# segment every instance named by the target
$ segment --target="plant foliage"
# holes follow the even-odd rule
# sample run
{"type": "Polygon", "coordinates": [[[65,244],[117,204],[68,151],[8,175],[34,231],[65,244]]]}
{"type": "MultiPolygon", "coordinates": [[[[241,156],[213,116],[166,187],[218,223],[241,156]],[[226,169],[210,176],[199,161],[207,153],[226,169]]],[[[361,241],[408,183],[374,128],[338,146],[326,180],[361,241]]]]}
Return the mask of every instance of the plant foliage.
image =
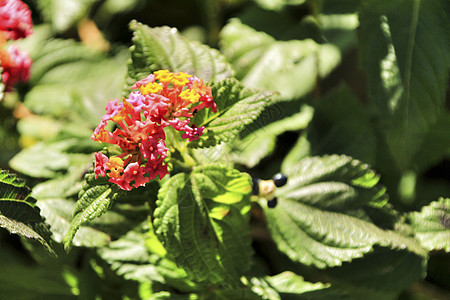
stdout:
{"type": "Polygon", "coordinates": [[[448,99],[449,39],[449,2],[444,0],[340,1],[269,0],[173,1],[169,3],[142,0],[72,1],[28,1],[33,13],[33,34],[26,38],[8,42],[0,54],[13,43],[28,52],[33,62],[30,79],[11,88],[0,82],[0,143],[6,147],[0,151],[0,252],[4,260],[0,280],[0,296],[23,299],[413,299],[448,299],[448,254],[450,250],[448,162],[450,152],[448,99]],[[132,117],[139,125],[139,116],[147,119],[157,107],[152,85],[131,89],[133,85],[151,74],[158,76],[157,82],[166,94],[170,108],[152,119],[145,132],[133,128],[136,139],[122,157],[123,144],[111,145],[107,137],[90,139],[99,123],[119,141],[132,128],[127,109],[140,110],[130,92],[143,97],[148,108],[132,117]],[[183,86],[158,74],[188,78],[183,86]],[[125,179],[125,173],[133,178],[123,186],[115,183],[125,179]],[[105,126],[106,115],[119,109],[105,126]],[[150,140],[157,140],[158,152],[150,140]],[[185,101],[179,108],[174,101],[185,101]]]}

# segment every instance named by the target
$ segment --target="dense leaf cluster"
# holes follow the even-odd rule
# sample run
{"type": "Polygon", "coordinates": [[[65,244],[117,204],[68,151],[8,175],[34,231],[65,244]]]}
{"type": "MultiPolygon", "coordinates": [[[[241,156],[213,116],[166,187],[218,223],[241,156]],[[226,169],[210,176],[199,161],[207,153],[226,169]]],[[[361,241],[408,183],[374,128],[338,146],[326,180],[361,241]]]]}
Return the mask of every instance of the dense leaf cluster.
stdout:
{"type": "MultiPolygon", "coordinates": [[[[442,0],[404,1],[294,1],[272,0],[238,1],[207,1],[197,4],[207,24],[204,36],[214,48],[193,38],[198,27],[178,28],[151,23],[139,11],[159,11],[149,16],[156,20],[166,5],[148,1],[87,1],[35,1],[36,24],[34,34],[20,43],[33,59],[31,82],[6,96],[0,107],[2,115],[13,109],[18,120],[0,122],[0,141],[4,142],[11,125],[17,129],[13,154],[0,154],[0,164],[9,159],[9,166],[26,179],[31,189],[11,171],[0,171],[0,227],[19,236],[32,265],[26,263],[9,246],[0,248],[0,253],[5,259],[0,276],[0,295],[20,299],[46,298],[169,299],[390,299],[409,296],[412,285],[428,296],[423,280],[435,275],[433,291],[443,298],[449,293],[445,289],[450,238],[449,186],[441,174],[430,176],[434,167],[443,167],[449,156],[449,117],[446,100],[449,64],[448,3],[442,0]],[[190,143],[166,129],[169,175],[127,192],[93,173],[94,151],[115,155],[118,149],[90,141],[90,137],[101,118],[106,101],[128,94],[133,83],[160,69],[189,73],[205,80],[211,86],[218,113],[206,108],[196,113],[191,122],[206,128],[200,138],[190,143]],[[129,15],[138,18],[129,23],[128,49],[112,40],[119,39],[110,29],[129,15]],[[223,24],[216,23],[227,6],[237,13],[223,24]],[[280,171],[288,181],[275,185],[269,178],[280,171]],[[78,25],[79,41],[66,39],[78,25]],[[81,33],[86,26],[94,33],[92,41],[81,33]],[[258,191],[253,191],[252,176],[259,185],[258,191]],[[436,268],[441,256],[445,264],[436,268]]],[[[174,1],[179,5],[171,10],[167,25],[185,13],[185,1],[174,1]]]]}

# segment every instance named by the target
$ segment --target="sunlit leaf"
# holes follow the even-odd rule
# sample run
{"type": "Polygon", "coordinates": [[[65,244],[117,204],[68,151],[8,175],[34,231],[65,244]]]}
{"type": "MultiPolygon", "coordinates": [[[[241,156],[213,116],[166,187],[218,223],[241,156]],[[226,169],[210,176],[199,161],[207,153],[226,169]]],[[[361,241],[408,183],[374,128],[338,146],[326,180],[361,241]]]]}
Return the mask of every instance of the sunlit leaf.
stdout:
{"type": "Polygon", "coordinates": [[[247,125],[252,123],[260,114],[265,109],[274,93],[270,91],[262,91],[247,89],[235,79],[230,79],[213,84],[212,87],[214,100],[217,104],[217,113],[207,110],[200,111],[191,121],[198,126],[205,126],[205,131],[199,139],[189,143],[189,146],[194,148],[201,147],[210,147],[228,141],[233,138],[247,125]]]}
{"type": "Polygon", "coordinates": [[[170,178],[159,191],[154,223],[156,233],[170,256],[174,258],[175,262],[185,270],[189,277],[198,281],[205,281],[226,286],[238,285],[240,276],[249,268],[250,257],[251,253],[249,234],[249,215],[250,203],[249,198],[251,190],[250,177],[233,169],[219,166],[206,166],[197,168],[191,175],[180,173],[170,178]]]}
{"type": "Polygon", "coordinates": [[[194,41],[190,41],[179,34],[177,29],[168,27],[158,27],[152,28],[135,21],[131,21],[130,27],[134,33],[133,41],[134,45],[130,48],[131,56],[128,66],[128,76],[126,82],[128,88],[138,80],[146,77],[153,72],[162,69],[167,69],[174,72],[181,71],[201,78],[209,82],[222,80],[232,76],[233,72],[230,66],[218,51],[207,46],[194,41]]]}
{"type": "Polygon", "coordinates": [[[420,241],[422,246],[428,250],[443,250],[446,252],[450,252],[450,198],[441,198],[437,201],[435,201],[426,206],[419,212],[413,212],[407,215],[407,220],[410,222],[415,234],[416,238],[420,241]]]}
{"type": "Polygon", "coordinates": [[[236,70],[236,76],[246,86],[253,88],[266,89],[280,92],[278,99],[291,100],[304,96],[313,89],[318,78],[323,78],[336,67],[340,60],[340,53],[337,47],[330,44],[319,45],[311,39],[301,40],[277,41],[266,33],[257,31],[243,24],[238,19],[234,19],[225,26],[221,33],[221,48],[224,54],[236,70]]]}
{"type": "Polygon", "coordinates": [[[300,161],[284,173],[288,176],[288,184],[275,192],[278,197],[278,205],[272,209],[261,203],[267,216],[269,228],[279,249],[289,256],[292,260],[322,268],[339,266],[354,259],[362,257],[366,254],[373,251],[375,246],[379,246],[394,249],[407,249],[416,255],[425,256],[424,252],[412,239],[406,238],[392,231],[378,228],[364,212],[367,207],[381,207],[387,202],[383,187],[378,184],[379,177],[366,165],[356,160],[343,156],[308,157],[300,161]]]}

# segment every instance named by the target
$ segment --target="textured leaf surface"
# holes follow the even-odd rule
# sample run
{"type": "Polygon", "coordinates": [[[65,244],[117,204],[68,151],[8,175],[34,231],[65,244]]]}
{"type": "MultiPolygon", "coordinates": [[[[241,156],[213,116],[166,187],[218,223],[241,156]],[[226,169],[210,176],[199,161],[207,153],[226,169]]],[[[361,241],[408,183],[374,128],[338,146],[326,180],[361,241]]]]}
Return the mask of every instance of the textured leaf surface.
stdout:
{"type": "Polygon", "coordinates": [[[70,250],[71,246],[72,246],[74,237],[81,225],[98,217],[107,211],[112,204],[112,201],[119,196],[119,188],[114,184],[109,183],[106,179],[100,177],[96,180],[94,174],[90,173],[85,176],[86,182],[79,194],[79,199],[76,204],[73,214],[73,218],[70,225],[69,229],[64,238],[64,246],[66,250],[70,250]]]}
{"type": "Polygon", "coordinates": [[[281,299],[328,299],[349,299],[345,294],[345,293],[335,288],[329,284],[324,284],[319,282],[313,283],[305,281],[304,278],[290,271],[285,271],[285,272],[272,276],[267,276],[262,278],[256,277],[250,278],[245,284],[250,287],[252,291],[262,299],[280,300],[281,299]]]}
{"type": "Polygon", "coordinates": [[[302,40],[278,41],[263,32],[259,32],[243,24],[239,20],[235,19],[224,27],[221,33],[221,48],[225,56],[232,64],[236,71],[236,77],[247,87],[279,91],[281,99],[290,100],[304,96],[314,88],[317,78],[326,76],[340,62],[340,53],[337,47],[330,44],[319,45],[312,40],[302,40]]]}
{"type": "Polygon", "coordinates": [[[200,43],[191,41],[181,36],[175,28],[165,27],[159,27],[151,28],[136,21],[132,21],[130,27],[134,33],[133,41],[134,45],[130,48],[131,56],[128,66],[128,76],[126,82],[127,86],[133,85],[136,81],[145,77],[155,71],[162,69],[167,69],[174,72],[180,71],[194,75],[207,81],[218,81],[232,76],[233,72],[230,66],[218,51],[200,43]]]}
{"type": "Polygon", "coordinates": [[[159,192],[154,222],[155,231],[169,255],[173,257],[178,266],[182,266],[190,278],[222,285],[237,285],[240,277],[249,267],[251,252],[249,233],[249,214],[250,204],[249,197],[251,190],[250,177],[233,169],[220,166],[205,166],[195,169],[191,175],[180,173],[166,181],[159,192]]]}
{"type": "Polygon", "coordinates": [[[297,201],[323,209],[334,211],[345,211],[360,208],[369,205],[377,207],[382,207],[387,201],[387,196],[384,187],[379,184],[379,176],[366,164],[347,156],[330,155],[332,156],[315,157],[305,158],[291,166],[287,166],[282,171],[289,177],[287,185],[281,188],[277,191],[277,195],[297,201]]]}
{"type": "Polygon", "coordinates": [[[439,0],[415,1],[400,0],[387,2],[373,1],[364,1],[360,13],[360,44],[362,59],[362,64],[368,75],[369,81],[369,92],[371,100],[376,108],[389,148],[400,168],[404,170],[410,166],[412,159],[423,143],[425,136],[444,110],[450,60],[447,8],[445,8],[444,2],[439,0]]]}
{"type": "Polygon", "coordinates": [[[417,255],[425,255],[424,251],[413,240],[399,235],[392,231],[382,229],[373,224],[369,218],[364,215],[364,207],[379,207],[384,205],[386,201],[383,188],[378,185],[378,176],[365,165],[360,162],[344,156],[307,157],[290,169],[284,171],[288,176],[288,184],[277,191],[278,205],[273,210],[262,204],[267,216],[270,231],[279,248],[293,260],[320,268],[339,266],[344,262],[351,261],[373,251],[374,246],[378,245],[392,249],[407,249],[417,255]]]}
{"type": "Polygon", "coordinates": [[[430,251],[435,250],[443,250],[450,253],[450,198],[442,198],[437,201],[430,203],[430,205],[423,207],[421,211],[411,213],[406,217],[410,221],[416,237],[424,248],[430,251]]]}
{"type": "Polygon", "coordinates": [[[13,234],[17,234],[27,238],[36,240],[43,245],[50,254],[54,254],[54,252],[48,243],[50,232],[44,220],[40,214],[39,208],[35,207],[36,200],[30,197],[29,198],[30,190],[25,186],[25,182],[19,179],[15,175],[3,170],[0,170],[0,227],[4,228],[13,234]]]}
{"type": "Polygon", "coordinates": [[[189,143],[189,147],[211,147],[234,138],[246,125],[250,124],[256,119],[269,103],[270,99],[274,93],[270,91],[262,91],[247,89],[234,78],[212,84],[213,98],[217,105],[217,113],[207,110],[200,111],[191,121],[198,126],[205,126],[205,130],[202,136],[198,139],[189,143]]]}
{"type": "Polygon", "coordinates": [[[98,250],[99,255],[110,264],[112,269],[119,275],[128,280],[133,280],[144,283],[150,281],[158,282],[172,288],[176,288],[177,290],[186,292],[195,290],[195,284],[188,279],[186,273],[173,262],[165,257],[166,252],[159,241],[154,234],[153,229],[146,223],[131,231],[117,240],[112,242],[108,246],[103,247],[98,250]]]}

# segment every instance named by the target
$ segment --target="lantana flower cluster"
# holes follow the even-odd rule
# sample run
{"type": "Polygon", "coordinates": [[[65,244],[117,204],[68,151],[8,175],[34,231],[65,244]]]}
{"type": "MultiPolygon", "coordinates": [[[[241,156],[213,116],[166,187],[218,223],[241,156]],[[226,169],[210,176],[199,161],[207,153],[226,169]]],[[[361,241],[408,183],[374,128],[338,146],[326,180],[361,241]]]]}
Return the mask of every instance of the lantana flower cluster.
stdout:
{"type": "Polygon", "coordinates": [[[195,113],[204,108],[210,108],[216,113],[216,105],[212,98],[211,89],[203,80],[183,72],[172,73],[167,70],[160,70],[136,82],[131,88],[135,90],[120,102],[116,99],[107,103],[106,112],[90,139],[103,143],[115,144],[121,148],[122,153],[116,156],[109,157],[101,152],[95,153],[95,178],[109,176],[108,181],[117,184],[121,189],[129,191],[135,187],[143,186],[158,175],[161,180],[168,172],[167,165],[164,161],[168,154],[168,149],[165,142],[166,137],[164,129],[169,126],[183,133],[181,137],[190,141],[198,139],[204,131],[204,127],[198,127],[190,123],[195,113]],[[104,129],[111,120],[115,126],[113,133],[104,129]]]}
{"type": "Polygon", "coordinates": [[[32,33],[32,27],[31,12],[26,4],[19,0],[0,0],[0,58],[2,70],[2,80],[7,91],[9,90],[20,81],[24,82],[28,80],[30,75],[30,67],[32,62],[27,53],[20,51],[16,45],[10,45],[6,50],[5,48],[8,40],[15,40],[26,37],[32,33]]]}

